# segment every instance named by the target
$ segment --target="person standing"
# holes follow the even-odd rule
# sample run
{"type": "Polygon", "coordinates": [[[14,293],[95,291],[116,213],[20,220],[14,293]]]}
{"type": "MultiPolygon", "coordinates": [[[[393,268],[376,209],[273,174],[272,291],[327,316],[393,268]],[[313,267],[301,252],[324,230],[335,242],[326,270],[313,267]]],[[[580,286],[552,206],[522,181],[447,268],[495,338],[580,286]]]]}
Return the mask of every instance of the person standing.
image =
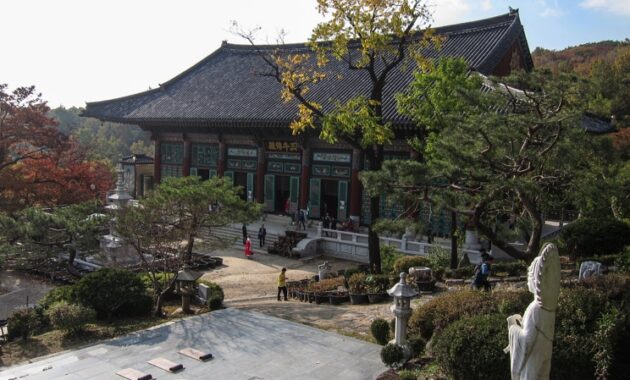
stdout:
{"type": "Polygon", "coordinates": [[[302,226],[304,230],[306,230],[305,219],[305,215],[304,210],[300,209],[298,215],[298,230],[300,229],[300,225],[302,226]]]}
{"type": "MultiPolygon", "coordinates": [[[[323,228],[325,229],[329,229],[330,227],[330,218],[328,214],[326,213],[323,219],[322,224],[323,228]]],[[[329,236],[329,235],[328,231],[324,231],[325,236],[329,236]]]]}
{"type": "Polygon", "coordinates": [[[253,254],[251,245],[251,241],[250,239],[247,235],[244,247],[245,255],[249,260],[253,254]]]}
{"type": "Polygon", "coordinates": [[[265,243],[266,231],[264,224],[263,223],[259,229],[258,234],[259,244],[261,248],[263,247],[265,243]]]}
{"type": "Polygon", "coordinates": [[[248,236],[247,227],[245,223],[243,223],[242,228],[243,244],[245,244],[248,236]]]}
{"type": "Polygon", "coordinates": [[[284,301],[288,301],[287,297],[286,276],[286,268],[282,268],[281,272],[278,277],[278,287],[277,300],[281,302],[281,293],[282,291],[284,297],[284,301]]]}

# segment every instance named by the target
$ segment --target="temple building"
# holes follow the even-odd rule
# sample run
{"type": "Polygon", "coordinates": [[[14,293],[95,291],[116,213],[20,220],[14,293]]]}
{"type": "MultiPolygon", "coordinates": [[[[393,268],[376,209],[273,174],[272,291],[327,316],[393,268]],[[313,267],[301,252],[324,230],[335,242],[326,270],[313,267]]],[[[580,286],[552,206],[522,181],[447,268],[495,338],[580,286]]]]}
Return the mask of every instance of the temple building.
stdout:
{"type": "MultiPolygon", "coordinates": [[[[220,48],[187,70],[155,89],[115,99],[88,103],[83,115],[106,121],[134,124],[151,133],[155,146],[153,182],[158,183],[164,177],[196,175],[206,179],[216,175],[228,177],[245,189],[243,197],[265,204],[266,212],[282,212],[289,199],[291,209],[310,207],[311,217],[316,218],[328,213],[342,220],[349,218],[366,224],[370,220],[368,199],[363,195],[358,175],[366,163],[361,152],[343,143],[329,144],[319,139],[317,130],[294,137],[288,126],[297,115],[297,102],[284,102],[281,98],[281,86],[274,78],[262,75],[270,69],[261,57],[261,53],[278,50],[285,55],[310,51],[307,44],[270,45],[266,46],[235,45],[224,42],[220,48]]],[[[435,28],[435,34],[443,38],[441,49],[425,48],[422,53],[428,58],[461,57],[475,70],[485,75],[504,76],[516,69],[532,70],[533,64],[524,31],[517,10],[506,14],[482,20],[435,28]]],[[[310,88],[308,98],[322,104],[324,111],[353,97],[369,93],[371,82],[367,73],[360,70],[350,70],[345,62],[331,60],[325,68],[326,78],[310,88]]],[[[393,124],[397,138],[385,148],[386,159],[410,157],[411,151],[405,140],[415,132],[411,121],[396,111],[395,94],[403,92],[412,80],[416,65],[410,61],[389,74],[383,101],[384,120],[393,124]]],[[[382,216],[395,212],[383,202],[382,216]]]]}

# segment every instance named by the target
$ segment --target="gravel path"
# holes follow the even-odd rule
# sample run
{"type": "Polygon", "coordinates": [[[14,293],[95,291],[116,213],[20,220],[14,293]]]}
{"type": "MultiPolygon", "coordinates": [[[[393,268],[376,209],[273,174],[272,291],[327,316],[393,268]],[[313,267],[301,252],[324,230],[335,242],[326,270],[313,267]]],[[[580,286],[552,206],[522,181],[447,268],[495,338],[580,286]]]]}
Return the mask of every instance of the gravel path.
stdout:
{"type": "MultiPolygon", "coordinates": [[[[277,277],[282,267],[286,267],[288,280],[298,280],[311,277],[317,273],[317,266],[325,260],[320,258],[308,261],[303,261],[265,254],[256,254],[252,260],[247,260],[239,250],[231,249],[213,254],[224,258],[224,265],[205,274],[203,278],[217,283],[223,287],[225,294],[225,306],[255,311],[316,327],[359,337],[370,337],[369,326],[375,318],[393,319],[393,315],[390,310],[391,303],[385,303],[365,305],[352,305],[348,303],[336,306],[325,304],[306,303],[293,300],[278,302],[276,298],[277,290],[277,277]]],[[[355,267],[356,263],[333,259],[326,259],[332,266],[332,271],[355,267]]],[[[423,296],[414,301],[414,305],[425,302],[433,296],[423,296]]]]}

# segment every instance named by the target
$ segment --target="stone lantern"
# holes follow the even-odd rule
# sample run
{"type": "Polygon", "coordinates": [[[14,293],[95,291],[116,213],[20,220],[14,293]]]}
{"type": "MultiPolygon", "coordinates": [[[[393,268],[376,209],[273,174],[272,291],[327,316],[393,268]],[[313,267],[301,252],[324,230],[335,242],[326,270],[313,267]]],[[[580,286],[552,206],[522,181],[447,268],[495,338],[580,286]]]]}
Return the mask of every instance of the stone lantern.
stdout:
{"type": "Polygon", "coordinates": [[[124,172],[120,163],[117,167],[117,179],[116,188],[112,194],[108,196],[108,200],[113,203],[114,207],[109,208],[114,209],[120,210],[125,208],[129,202],[133,198],[127,191],[125,187],[124,176],[124,172]]]}
{"type": "Polygon", "coordinates": [[[387,291],[390,296],[394,297],[394,303],[391,308],[391,310],[395,316],[395,339],[389,343],[394,343],[404,349],[408,355],[408,350],[406,344],[407,322],[412,312],[410,304],[411,299],[418,295],[417,291],[406,283],[406,273],[402,272],[400,275],[400,281],[387,291]]]}
{"type": "Polygon", "coordinates": [[[175,279],[176,283],[176,290],[181,294],[182,298],[182,312],[187,314],[191,312],[190,307],[190,303],[191,297],[194,292],[194,285],[197,279],[201,277],[201,273],[196,272],[191,270],[185,265],[183,269],[179,271],[175,279]]]}

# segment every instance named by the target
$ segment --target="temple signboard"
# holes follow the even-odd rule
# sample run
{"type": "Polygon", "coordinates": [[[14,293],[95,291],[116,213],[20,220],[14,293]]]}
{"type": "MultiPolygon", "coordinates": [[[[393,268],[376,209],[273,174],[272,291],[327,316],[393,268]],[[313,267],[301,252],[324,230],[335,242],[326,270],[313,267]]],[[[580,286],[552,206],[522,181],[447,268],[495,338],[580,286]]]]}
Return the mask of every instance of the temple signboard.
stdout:
{"type": "Polygon", "coordinates": [[[267,141],[265,144],[266,151],[271,152],[298,152],[298,146],[297,142],[281,141],[267,141]]]}

